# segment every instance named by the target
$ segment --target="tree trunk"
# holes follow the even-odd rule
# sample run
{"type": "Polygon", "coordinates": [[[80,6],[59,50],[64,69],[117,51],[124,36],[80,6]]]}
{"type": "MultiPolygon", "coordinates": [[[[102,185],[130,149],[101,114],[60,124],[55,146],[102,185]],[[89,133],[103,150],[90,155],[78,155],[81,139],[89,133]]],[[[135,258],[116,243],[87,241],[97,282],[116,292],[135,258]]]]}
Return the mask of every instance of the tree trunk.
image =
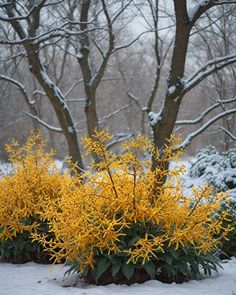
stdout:
{"type": "MultiPolygon", "coordinates": [[[[161,158],[164,153],[164,148],[173,132],[175,124],[183,96],[181,93],[183,89],[184,85],[183,77],[184,73],[189,38],[191,27],[190,23],[186,22],[186,16],[187,10],[185,1],[176,0],[175,3],[176,25],[175,41],[170,70],[170,72],[167,84],[167,89],[163,105],[160,113],[159,118],[152,126],[154,138],[154,145],[161,158]]],[[[152,169],[155,170],[159,162],[157,158],[153,155],[152,164],[152,169]]],[[[169,163],[166,163],[166,169],[168,169],[169,163]]]]}
{"type": "MultiPolygon", "coordinates": [[[[93,82],[91,70],[89,63],[89,46],[90,44],[89,39],[88,32],[86,32],[88,28],[88,16],[91,3],[91,0],[82,0],[81,6],[80,17],[80,23],[81,21],[80,27],[82,32],[79,37],[80,43],[80,48],[78,56],[78,60],[82,73],[84,82],[84,89],[86,97],[85,109],[86,120],[88,135],[92,139],[96,133],[99,129],[98,119],[96,107],[96,87],[92,86],[93,82]]],[[[95,163],[99,163],[100,161],[99,157],[95,154],[92,154],[93,160],[94,158],[95,163]]]]}
{"type": "Polygon", "coordinates": [[[38,54],[37,47],[32,45],[26,44],[25,48],[27,52],[30,66],[30,70],[37,80],[40,85],[43,89],[47,95],[53,107],[56,114],[64,135],[67,141],[69,154],[73,163],[77,163],[77,169],[78,173],[83,173],[84,167],[80,151],[76,130],[74,126],[74,123],[69,110],[67,106],[64,98],[60,90],[53,82],[49,77],[45,69],[42,65],[39,58],[38,54]]]}
{"type": "MultiPolygon", "coordinates": [[[[95,89],[94,91],[92,87],[86,87],[87,89],[85,90],[86,94],[86,98],[85,111],[87,128],[89,137],[92,138],[94,137],[97,131],[99,131],[98,117],[97,114],[96,110],[96,106],[95,89]]],[[[96,164],[100,162],[101,161],[99,157],[95,154],[93,152],[92,156],[96,164]]]]}

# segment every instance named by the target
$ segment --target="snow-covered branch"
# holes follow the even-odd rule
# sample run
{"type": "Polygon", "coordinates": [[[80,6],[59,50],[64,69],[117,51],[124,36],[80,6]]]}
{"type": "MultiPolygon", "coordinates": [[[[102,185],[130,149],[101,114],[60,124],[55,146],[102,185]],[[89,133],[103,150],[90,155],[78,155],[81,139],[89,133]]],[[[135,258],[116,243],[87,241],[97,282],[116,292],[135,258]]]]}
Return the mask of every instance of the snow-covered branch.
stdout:
{"type": "Polygon", "coordinates": [[[212,7],[221,5],[226,4],[232,4],[236,3],[236,0],[228,0],[230,1],[224,0],[201,0],[196,4],[195,4],[191,7],[188,10],[188,21],[194,25],[194,24],[202,15],[203,14],[212,7]]]}
{"type": "MultiPolygon", "coordinates": [[[[45,0],[41,0],[43,1],[39,1],[39,3],[33,5],[31,9],[29,10],[27,14],[23,15],[15,16],[5,16],[0,14],[0,20],[3,21],[7,22],[16,21],[25,20],[29,18],[34,12],[36,10],[41,9],[41,8],[44,4],[47,1],[45,0]]],[[[9,3],[9,5],[3,4],[1,4],[0,8],[5,7],[5,8],[10,6],[14,3],[9,3]]]]}
{"type": "Polygon", "coordinates": [[[121,143],[128,140],[134,136],[134,134],[132,133],[125,135],[124,134],[120,135],[119,134],[117,139],[115,139],[109,143],[106,147],[108,149],[110,149],[117,144],[121,143]]]}
{"type": "Polygon", "coordinates": [[[124,106],[105,116],[104,116],[99,120],[99,124],[103,123],[104,121],[109,119],[115,116],[121,112],[129,107],[129,104],[128,104],[124,106]]]}
{"type": "Polygon", "coordinates": [[[229,110],[228,110],[217,115],[211,119],[207,122],[201,127],[187,136],[184,140],[178,147],[178,149],[185,149],[192,141],[192,140],[208,128],[214,123],[220,119],[229,115],[236,113],[236,108],[233,109],[229,110]]]}
{"type": "Polygon", "coordinates": [[[202,67],[193,74],[189,79],[185,80],[185,87],[183,88],[182,93],[184,95],[196,86],[202,81],[215,72],[223,68],[236,62],[236,53],[229,55],[223,57],[217,58],[208,62],[202,67]]]}
{"type": "Polygon", "coordinates": [[[45,127],[51,131],[55,132],[62,133],[62,129],[51,125],[47,123],[41,119],[37,116],[32,115],[31,113],[25,112],[26,116],[27,115],[38,122],[40,124],[45,127]]]}
{"type": "Polygon", "coordinates": [[[225,128],[221,126],[220,129],[224,131],[231,139],[235,141],[236,140],[236,136],[231,133],[230,131],[225,128]]]}
{"type": "Polygon", "coordinates": [[[234,102],[236,102],[236,96],[231,99],[227,100],[219,100],[214,104],[208,108],[203,112],[196,118],[191,120],[180,120],[176,121],[176,125],[192,125],[196,124],[200,122],[211,112],[217,108],[223,105],[228,104],[234,102]]]}
{"type": "Polygon", "coordinates": [[[143,109],[139,101],[139,97],[138,99],[133,93],[130,92],[132,91],[128,91],[127,94],[130,99],[135,102],[135,103],[138,107],[141,111],[143,109]]]}
{"type": "Polygon", "coordinates": [[[27,104],[31,105],[35,104],[35,101],[31,99],[27,92],[26,91],[24,86],[18,81],[14,79],[4,75],[0,75],[0,80],[3,80],[10,83],[14,85],[19,89],[23,96],[27,104]]]}

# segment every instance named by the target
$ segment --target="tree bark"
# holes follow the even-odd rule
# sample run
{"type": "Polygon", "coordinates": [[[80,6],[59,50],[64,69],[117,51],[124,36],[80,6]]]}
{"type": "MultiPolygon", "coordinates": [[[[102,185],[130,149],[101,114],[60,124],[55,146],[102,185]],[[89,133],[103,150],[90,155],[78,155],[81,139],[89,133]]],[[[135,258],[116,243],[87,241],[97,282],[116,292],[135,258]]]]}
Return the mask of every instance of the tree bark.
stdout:
{"type": "MultiPolygon", "coordinates": [[[[174,0],[175,7],[176,23],[176,27],[174,47],[172,57],[169,77],[167,83],[167,90],[165,96],[163,105],[160,113],[159,120],[152,126],[154,137],[154,143],[155,149],[159,152],[160,158],[164,153],[164,149],[165,145],[169,143],[170,136],[173,132],[175,124],[183,96],[181,93],[184,87],[184,83],[183,79],[186,60],[188,46],[190,33],[191,29],[191,24],[185,20],[187,20],[187,15],[186,0],[174,0]]],[[[155,170],[159,162],[157,158],[153,155],[152,162],[152,169],[155,170]]],[[[166,169],[168,169],[168,163],[166,163],[166,169]]]]}
{"type": "MultiPolygon", "coordinates": [[[[89,63],[89,45],[90,45],[88,33],[86,32],[88,28],[88,15],[91,3],[91,0],[83,0],[81,4],[80,19],[81,24],[80,25],[81,30],[83,33],[79,36],[80,44],[80,51],[78,55],[78,60],[82,72],[84,83],[84,88],[86,99],[84,111],[85,111],[88,136],[92,138],[99,129],[98,119],[96,107],[96,88],[92,84],[92,75],[89,63]]],[[[95,154],[92,154],[95,163],[99,163],[100,161],[99,157],[95,154]]]]}
{"type": "Polygon", "coordinates": [[[28,26],[28,32],[26,33],[24,29],[18,21],[14,19],[13,6],[10,6],[6,8],[8,15],[11,20],[9,21],[14,29],[18,35],[20,39],[25,40],[22,43],[26,51],[30,70],[37,80],[40,85],[47,95],[53,107],[56,114],[64,135],[67,141],[69,154],[71,158],[72,162],[77,164],[77,172],[81,174],[84,170],[84,168],[77,137],[76,131],[73,120],[64,98],[60,90],[52,80],[51,80],[41,62],[39,56],[39,43],[32,41],[27,37],[36,37],[40,22],[40,11],[46,1],[44,0],[36,7],[32,14],[32,18],[27,18],[28,26]]]}
{"type": "Polygon", "coordinates": [[[43,89],[47,95],[53,107],[56,114],[64,135],[67,141],[68,148],[69,154],[73,163],[77,163],[77,169],[78,173],[82,173],[84,171],[84,167],[80,150],[76,131],[72,117],[68,108],[65,101],[64,97],[60,91],[60,90],[49,77],[46,71],[42,65],[39,58],[37,49],[34,45],[26,44],[25,47],[27,53],[30,66],[30,70],[37,80],[40,85],[43,89]]]}

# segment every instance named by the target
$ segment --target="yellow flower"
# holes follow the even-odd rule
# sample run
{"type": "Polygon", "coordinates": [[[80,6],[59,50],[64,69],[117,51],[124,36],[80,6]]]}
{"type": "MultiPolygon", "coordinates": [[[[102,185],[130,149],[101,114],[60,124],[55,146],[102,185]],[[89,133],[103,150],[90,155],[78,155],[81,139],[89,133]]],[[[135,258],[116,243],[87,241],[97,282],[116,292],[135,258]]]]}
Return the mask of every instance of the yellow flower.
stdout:
{"type": "Polygon", "coordinates": [[[127,255],[127,263],[140,261],[143,265],[151,259],[158,259],[158,253],[163,252],[170,247],[186,247],[191,245],[197,251],[209,252],[230,232],[230,228],[222,221],[230,219],[226,211],[219,211],[221,202],[225,200],[225,194],[212,195],[211,188],[207,186],[193,190],[193,196],[185,196],[179,176],[185,171],[183,166],[171,171],[167,171],[165,163],[179,157],[180,153],[173,153],[177,140],[171,138],[158,161],[160,165],[155,171],[151,171],[151,162],[144,159],[143,153],[152,152],[154,157],[159,157],[159,153],[153,150],[150,142],[142,137],[124,143],[122,152],[118,156],[107,150],[106,144],[111,138],[109,134],[104,132],[97,132],[93,138],[84,139],[84,145],[88,153],[97,154],[102,161],[91,166],[97,170],[92,170],[85,173],[83,182],[80,177],[70,176],[69,171],[62,175],[55,166],[52,152],[46,153],[44,149],[44,144],[38,135],[29,139],[25,146],[21,147],[15,142],[7,148],[10,153],[10,158],[15,167],[12,176],[3,177],[0,182],[0,238],[8,238],[14,236],[18,231],[27,230],[32,232],[34,240],[39,240],[45,248],[49,250],[57,261],[66,260],[77,260],[81,270],[94,267],[95,260],[94,256],[103,253],[109,254],[120,253],[127,255]],[[50,241],[46,235],[36,234],[37,222],[29,226],[22,223],[22,219],[36,215],[42,220],[48,222],[53,237],[50,241]],[[142,229],[140,233],[132,235],[132,230],[135,226],[142,229]],[[167,180],[165,184],[157,181],[165,176],[167,180]],[[132,238],[136,239],[135,243],[129,244],[132,238]]]}

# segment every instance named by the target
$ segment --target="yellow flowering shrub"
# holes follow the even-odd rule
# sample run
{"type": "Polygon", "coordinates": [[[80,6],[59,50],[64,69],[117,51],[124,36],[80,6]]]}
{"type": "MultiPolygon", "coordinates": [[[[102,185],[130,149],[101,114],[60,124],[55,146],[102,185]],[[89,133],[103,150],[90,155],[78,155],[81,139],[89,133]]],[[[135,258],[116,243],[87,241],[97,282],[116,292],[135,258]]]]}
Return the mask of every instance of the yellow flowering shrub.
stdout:
{"type": "MultiPolygon", "coordinates": [[[[6,245],[12,246],[10,240],[13,239],[12,244],[22,243],[19,247],[14,250],[19,255],[24,255],[23,251],[27,252],[26,248],[22,248],[29,238],[30,240],[27,246],[31,256],[37,247],[37,251],[39,246],[31,247],[31,243],[30,234],[38,230],[47,232],[48,228],[46,220],[41,215],[44,211],[45,204],[50,204],[55,208],[59,199],[62,197],[65,191],[73,189],[76,184],[74,180],[70,177],[69,173],[62,174],[56,166],[53,159],[54,151],[45,151],[45,143],[40,133],[30,136],[25,145],[21,146],[15,141],[11,144],[6,146],[6,149],[9,154],[9,160],[13,167],[11,174],[3,176],[0,180],[0,242],[0,250],[7,252],[6,245]]],[[[20,258],[14,257],[13,261],[22,261],[20,258]]],[[[33,257],[25,257],[26,261],[33,257]]],[[[11,246],[9,249],[13,249],[11,246]]]]}
{"type": "MultiPolygon", "coordinates": [[[[106,149],[106,142],[112,138],[105,132],[101,132],[92,138],[84,138],[84,146],[88,154],[95,153],[101,159],[100,163],[91,163],[91,169],[84,174],[84,179],[65,179],[62,187],[57,185],[52,189],[61,192],[57,201],[47,195],[42,198],[46,199],[43,210],[37,207],[36,213],[41,210],[40,215],[48,221],[55,236],[49,240],[45,234],[34,234],[34,240],[40,240],[45,249],[49,249],[58,263],[65,259],[71,263],[71,270],[80,271],[82,276],[89,282],[95,282],[100,284],[112,282],[121,283],[131,283],[157,277],[157,270],[161,271],[169,277],[177,278],[179,274],[184,276],[201,274],[199,268],[202,266],[206,272],[210,273],[212,269],[216,269],[217,261],[213,259],[216,248],[220,246],[221,240],[225,238],[230,230],[223,221],[229,218],[227,211],[220,210],[222,201],[225,200],[225,194],[212,194],[211,188],[207,186],[198,189],[194,188],[191,195],[185,195],[182,186],[179,176],[184,170],[182,166],[171,171],[165,170],[165,161],[176,160],[180,154],[174,154],[175,142],[171,139],[172,144],[166,146],[163,157],[159,160],[159,166],[155,171],[151,171],[151,164],[149,159],[145,159],[144,154],[152,153],[152,145],[147,139],[140,137],[124,143],[122,151],[118,156],[106,149]],[[161,179],[167,175],[167,182],[156,187],[155,179],[161,179]]],[[[22,204],[15,205],[21,212],[22,204]]],[[[60,183],[58,179],[63,176],[55,175],[56,180],[60,183]]],[[[34,176],[35,182],[39,182],[38,176],[34,176]]]]}

